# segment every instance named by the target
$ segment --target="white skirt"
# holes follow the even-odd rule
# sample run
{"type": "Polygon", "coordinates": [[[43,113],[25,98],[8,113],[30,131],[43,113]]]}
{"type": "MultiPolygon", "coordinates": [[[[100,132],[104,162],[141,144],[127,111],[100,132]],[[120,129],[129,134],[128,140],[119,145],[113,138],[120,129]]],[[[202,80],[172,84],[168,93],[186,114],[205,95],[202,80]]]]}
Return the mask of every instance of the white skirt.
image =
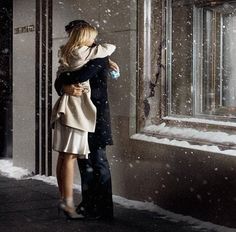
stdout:
{"type": "Polygon", "coordinates": [[[53,150],[60,152],[70,153],[72,154],[76,154],[81,158],[85,158],[87,159],[90,152],[88,142],[88,132],[79,130],[80,129],[75,129],[61,124],[59,120],[56,120],[54,127],[53,144],[53,150]]]}

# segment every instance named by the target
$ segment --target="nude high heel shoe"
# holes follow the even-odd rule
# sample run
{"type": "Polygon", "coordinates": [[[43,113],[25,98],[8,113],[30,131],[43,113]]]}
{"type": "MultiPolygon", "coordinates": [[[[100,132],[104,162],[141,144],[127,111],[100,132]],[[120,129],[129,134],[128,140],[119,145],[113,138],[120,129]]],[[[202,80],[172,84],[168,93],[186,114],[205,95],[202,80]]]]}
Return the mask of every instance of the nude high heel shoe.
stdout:
{"type": "Polygon", "coordinates": [[[75,210],[76,209],[68,206],[64,203],[59,203],[58,208],[58,214],[60,214],[60,211],[64,211],[63,212],[67,218],[67,219],[74,220],[84,219],[84,216],[82,214],[78,214],[75,210]]]}

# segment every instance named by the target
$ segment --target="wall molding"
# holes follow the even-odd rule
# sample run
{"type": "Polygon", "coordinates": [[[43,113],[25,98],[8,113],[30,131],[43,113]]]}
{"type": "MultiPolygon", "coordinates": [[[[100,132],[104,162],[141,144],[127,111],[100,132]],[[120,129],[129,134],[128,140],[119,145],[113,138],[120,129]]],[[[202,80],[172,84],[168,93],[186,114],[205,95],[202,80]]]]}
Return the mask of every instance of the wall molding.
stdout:
{"type": "Polygon", "coordinates": [[[36,36],[35,47],[36,45],[35,70],[35,75],[36,79],[35,86],[36,91],[35,118],[36,127],[35,136],[35,174],[50,175],[52,174],[52,134],[50,125],[50,121],[52,104],[52,0],[36,0],[36,26],[35,30],[36,36]]]}

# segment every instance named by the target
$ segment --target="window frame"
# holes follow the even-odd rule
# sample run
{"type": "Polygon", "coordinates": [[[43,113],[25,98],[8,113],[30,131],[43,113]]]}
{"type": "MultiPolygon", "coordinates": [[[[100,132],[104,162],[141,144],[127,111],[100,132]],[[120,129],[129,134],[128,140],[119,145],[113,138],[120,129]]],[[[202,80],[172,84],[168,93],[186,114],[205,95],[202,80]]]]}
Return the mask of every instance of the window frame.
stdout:
{"type": "MultiPolygon", "coordinates": [[[[138,33],[137,48],[138,46],[137,63],[138,78],[137,87],[137,133],[143,133],[147,134],[145,131],[145,127],[151,125],[159,125],[163,123],[170,127],[194,128],[203,131],[219,131],[234,134],[236,131],[236,123],[232,122],[229,120],[224,120],[229,117],[211,116],[211,119],[205,115],[202,120],[194,116],[186,117],[188,116],[168,116],[168,94],[167,65],[168,61],[167,58],[166,35],[168,32],[166,27],[168,0],[153,0],[151,10],[151,24],[150,26],[152,35],[151,38],[151,44],[152,52],[151,64],[155,66],[151,70],[149,83],[147,83],[145,71],[144,67],[145,63],[145,56],[149,53],[146,53],[144,44],[145,38],[144,28],[145,22],[144,16],[145,0],[138,2],[138,33]],[[153,97],[148,98],[150,104],[146,105],[145,101],[148,97],[148,94],[154,91],[153,97]],[[157,39],[154,39],[154,35],[158,35],[157,39]],[[149,110],[149,114],[147,114],[147,107],[149,110]],[[157,58],[153,62],[153,57],[157,58]],[[158,8],[158,12],[154,11],[158,8]],[[152,105],[153,101],[155,104],[152,105]]],[[[222,147],[227,149],[232,146],[223,144],[222,147]]],[[[202,141],[196,141],[195,139],[194,144],[198,143],[202,145],[202,141]]],[[[157,137],[163,137],[157,133],[155,134],[151,134],[157,137]]],[[[183,138],[176,138],[174,139],[183,140],[183,138]]],[[[207,139],[204,143],[208,144],[207,139]]],[[[187,141],[191,142],[191,139],[187,141]]]]}

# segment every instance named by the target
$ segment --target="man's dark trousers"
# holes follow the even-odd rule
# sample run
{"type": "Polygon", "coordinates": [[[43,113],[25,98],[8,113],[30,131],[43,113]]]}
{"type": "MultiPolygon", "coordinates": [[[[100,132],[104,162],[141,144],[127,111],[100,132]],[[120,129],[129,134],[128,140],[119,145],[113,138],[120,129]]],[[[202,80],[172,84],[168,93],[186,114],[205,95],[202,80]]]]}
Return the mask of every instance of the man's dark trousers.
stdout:
{"type": "Polygon", "coordinates": [[[87,214],[94,216],[100,216],[105,219],[113,219],[113,210],[112,191],[111,176],[109,164],[106,155],[106,147],[92,148],[90,147],[90,153],[88,159],[78,159],[78,163],[80,171],[81,176],[82,192],[82,202],[79,207],[84,207],[87,214]]]}

